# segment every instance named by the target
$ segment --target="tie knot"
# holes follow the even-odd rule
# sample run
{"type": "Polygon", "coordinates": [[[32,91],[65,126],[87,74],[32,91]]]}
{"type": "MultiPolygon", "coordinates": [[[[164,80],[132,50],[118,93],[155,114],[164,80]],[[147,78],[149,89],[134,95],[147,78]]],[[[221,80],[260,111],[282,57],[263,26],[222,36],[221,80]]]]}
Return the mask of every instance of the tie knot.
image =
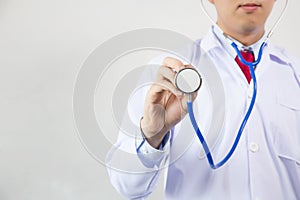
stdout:
{"type": "Polygon", "coordinates": [[[253,62],[254,60],[254,55],[253,51],[249,50],[243,50],[241,51],[240,51],[243,58],[248,62],[253,62]]]}

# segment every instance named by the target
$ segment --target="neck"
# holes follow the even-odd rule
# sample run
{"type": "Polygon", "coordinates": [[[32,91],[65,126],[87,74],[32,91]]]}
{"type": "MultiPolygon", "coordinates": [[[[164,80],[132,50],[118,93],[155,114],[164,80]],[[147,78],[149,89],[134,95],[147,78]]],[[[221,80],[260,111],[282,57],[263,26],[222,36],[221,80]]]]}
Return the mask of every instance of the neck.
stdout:
{"type": "Polygon", "coordinates": [[[237,31],[238,30],[230,31],[223,27],[219,25],[219,26],[225,34],[229,36],[238,41],[245,46],[249,46],[255,43],[261,39],[263,37],[264,33],[264,28],[259,28],[247,30],[237,31]]]}
{"type": "Polygon", "coordinates": [[[262,36],[263,38],[264,32],[262,32],[262,33],[254,35],[252,34],[227,34],[231,37],[238,41],[245,46],[249,46],[255,43],[261,39],[262,36]]]}

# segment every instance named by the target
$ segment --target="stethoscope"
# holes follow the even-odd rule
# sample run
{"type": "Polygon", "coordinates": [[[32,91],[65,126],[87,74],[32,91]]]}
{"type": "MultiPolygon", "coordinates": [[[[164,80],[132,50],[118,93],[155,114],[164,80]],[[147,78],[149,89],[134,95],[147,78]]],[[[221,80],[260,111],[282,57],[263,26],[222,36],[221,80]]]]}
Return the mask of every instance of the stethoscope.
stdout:
{"type": "MultiPolygon", "coordinates": [[[[274,30],[283,16],[287,6],[289,0],[285,0],[285,5],[278,19],[267,35],[266,39],[262,43],[260,47],[257,59],[253,62],[249,62],[244,59],[239,50],[238,46],[232,38],[224,33],[223,34],[226,39],[230,40],[232,46],[236,52],[239,59],[242,63],[249,67],[252,80],[253,84],[253,91],[252,98],[247,111],[241,124],[236,137],[232,146],[229,151],[223,159],[219,162],[215,164],[209,148],[206,141],[203,136],[199,128],[194,116],[193,107],[192,94],[198,91],[202,84],[202,79],[200,73],[194,68],[184,68],[177,72],[175,79],[175,84],[177,88],[188,96],[187,107],[188,112],[191,123],[199,139],[206,154],[207,159],[209,164],[212,169],[216,169],[224,165],[230,158],[233,154],[238,144],[244,129],[246,125],[254,106],[256,98],[257,90],[257,82],[255,74],[254,69],[260,62],[262,57],[263,50],[266,45],[268,40],[271,36],[274,30]]],[[[201,0],[201,6],[204,12],[213,23],[216,24],[212,18],[208,13],[203,3],[203,0],[201,0]]]]}

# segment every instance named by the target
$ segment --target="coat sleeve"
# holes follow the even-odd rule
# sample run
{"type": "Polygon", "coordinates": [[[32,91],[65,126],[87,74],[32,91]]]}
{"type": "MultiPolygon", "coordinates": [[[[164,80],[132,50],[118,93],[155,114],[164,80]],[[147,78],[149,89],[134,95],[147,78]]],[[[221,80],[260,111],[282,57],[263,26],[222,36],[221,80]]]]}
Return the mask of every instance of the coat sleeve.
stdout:
{"type": "Polygon", "coordinates": [[[146,140],[141,137],[137,136],[134,138],[127,136],[122,133],[119,133],[119,137],[117,142],[110,151],[107,155],[106,164],[110,180],[115,189],[122,195],[127,198],[132,199],[143,199],[150,195],[154,190],[159,180],[161,174],[167,163],[169,151],[169,133],[165,138],[163,143],[159,149],[155,149],[148,144],[146,140]]]}
{"type": "MultiPolygon", "coordinates": [[[[126,131],[120,129],[117,142],[116,142],[108,153],[106,159],[106,164],[110,180],[115,189],[124,196],[130,199],[143,199],[150,195],[154,190],[157,184],[163,169],[167,169],[170,155],[170,146],[172,146],[172,140],[174,133],[174,129],[171,130],[165,137],[159,149],[155,149],[149,145],[140,132],[139,124],[140,120],[143,115],[144,103],[147,92],[151,84],[155,79],[158,68],[162,65],[164,57],[174,57],[180,59],[182,59],[174,54],[163,54],[151,61],[149,66],[144,71],[140,78],[137,89],[128,101],[127,112],[123,120],[127,129],[129,133],[124,132],[126,131]],[[126,121],[135,124],[132,126],[127,126],[126,121]]],[[[182,54],[192,56],[193,59],[195,45],[192,44],[181,50],[182,54]]],[[[186,63],[192,63],[190,60],[186,63]]]]}

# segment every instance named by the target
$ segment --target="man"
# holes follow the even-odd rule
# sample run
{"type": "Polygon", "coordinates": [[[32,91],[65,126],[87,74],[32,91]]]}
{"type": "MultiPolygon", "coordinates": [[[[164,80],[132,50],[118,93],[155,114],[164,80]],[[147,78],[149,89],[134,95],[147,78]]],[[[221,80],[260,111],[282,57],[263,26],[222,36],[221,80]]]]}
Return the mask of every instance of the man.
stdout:
{"type": "MultiPolygon", "coordinates": [[[[198,141],[193,141],[189,148],[184,151],[181,156],[174,159],[174,153],[178,147],[174,133],[179,129],[178,134],[185,134],[191,130],[185,131],[178,127],[186,113],[186,105],[187,97],[178,91],[174,83],[175,74],[182,68],[191,66],[185,65],[178,59],[170,57],[165,58],[157,75],[156,81],[150,88],[146,96],[143,115],[140,124],[142,133],[146,140],[137,145],[137,157],[147,166],[158,169],[142,174],[125,174],[109,169],[112,183],[120,193],[131,199],[143,199],[150,195],[153,190],[160,175],[159,167],[167,160],[171,160],[166,171],[165,199],[229,199],[300,199],[300,62],[286,53],[283,49],[274,46],[268,43],[263,52],[263,58],[260,64],[256,67],[255,71],[259,85],[257,99],[253,111],[241,138],[238,147],[229,162],[217,170],[211,170],[205,159],[199,158],[199,152],[202,147],[198,141]]],[[[222,131],[212,151],[215,160],[221,160],[231,147],[236,135],[238,126],[251,99],[252,80],[243,73],[238,64],[237,54],[230,45],[229,41],[223,36],[223,32],[235,40],[241,48],[253,51],[253,56],[257,58],[259,48],[266,36],[265,29],[265,23],[273,7],[275,0],[210,0],[217,10],[217,25],[212,28],[206,37],[201,40],[198,45],[208,53],[218,69],[224,88],[226,100],[225,105],[226,113],[222,131]]],[[[204,95],[193,96],[196,102],[201,101],[204,95]]],[[[200,114],[204,120],[209,113],[204,111],[200,114]]],[[[108,164],[114,156],[113,151],[108,157],[108,164]]],[[[120,140],[118,146],[123,145],[120,140]]]]}

